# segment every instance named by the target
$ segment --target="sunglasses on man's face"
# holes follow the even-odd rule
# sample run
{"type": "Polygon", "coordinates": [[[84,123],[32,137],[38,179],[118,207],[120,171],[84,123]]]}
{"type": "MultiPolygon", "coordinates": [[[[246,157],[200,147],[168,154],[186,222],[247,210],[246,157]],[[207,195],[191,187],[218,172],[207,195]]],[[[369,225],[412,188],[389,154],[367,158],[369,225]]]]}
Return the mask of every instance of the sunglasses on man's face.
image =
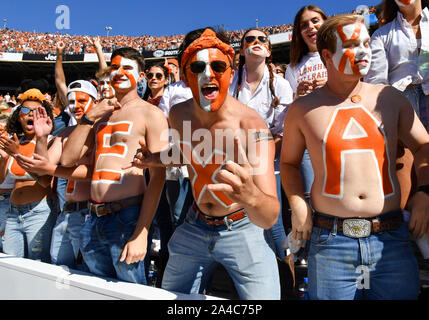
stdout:
{"type": "MultiPolygon", "coordinates": [[[[219,60],[214,60],[209,63],[212,70],[216,73],[224,73],[227,69],[229,67],[226,62],[219,60]]],[[[192,73],[197,74],[204,72],[205,68],[208,63],[207,63],[203,61],[195,61],[191,63],[188,67],[189,67],[192,73]]]]}
{"type": "Polygon", "coordinates": [[[262,43],[267,43],[268,41],[267,37],[265,36],[257,36],[259,37],[253,36],[247,36],[244,38],[247,43],[253,43],[256,39],[256,38],[262,43]]]}
{"type": "Polygon", "coordinates": [[[146,76],[149,80],[153,78],[155,75],[156,79],[161,80],[163,78],[163,74],[161,73],[155,73],[157,74],[152,73],[148,73],[146,76]]]}
{"type": "Polygon", "coordinates": [[[32,110],[34,112],[36,109],[35,108],[33,109],[26,107],[21,107],[20,112],[20,114],[24,115],[28,115],[32,110]]]}

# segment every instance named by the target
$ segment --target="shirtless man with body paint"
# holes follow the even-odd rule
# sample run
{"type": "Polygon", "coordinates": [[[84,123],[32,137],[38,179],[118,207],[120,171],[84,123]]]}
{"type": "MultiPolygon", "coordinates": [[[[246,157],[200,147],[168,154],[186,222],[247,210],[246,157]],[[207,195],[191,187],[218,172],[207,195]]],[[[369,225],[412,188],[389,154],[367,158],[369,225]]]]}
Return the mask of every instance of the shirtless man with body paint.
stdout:
{"type": "MultiPolygon", "coordinates": [[[[408,228],[400,208],[401,193],[395,171],[396,147],[399,140],[403,141],[415,155],[419,187],[429,184],[429,136],[407,100],[400,92],[389,86],[369,84],[359,81],[368,71],[371,61],[370,38],[361,16],[338,16],[328,19],[319,29],[317,39],[318,50],[328,71],[328,81],[325,86],[295,101],[291,106],[285,118],[281,165],[282,182],[288,197],[292,212],[292,226],[295,239],[310,239],[308,265],[309,293],[310,299],[416,299],[419,287],[417,263],[410,245],[408,228]],[[312,218],[312,210],[303,197],[299,166],[305,147],[309,151],[315,174],[311,195],[311,204],[315,211],[312,218]]],[[[409,228],[418,237],[429,231],[429,195],[423,191],[416,194],[412,202],[409,228]]]]}
{"type": "MultiPolygon", "coordinates": [[[[48,136],[53,126],[46,113],[41,109],[34,112],[34,123],[36,134],[36,151],[33,159],[21,155],[17,156],[18,163],[27,171],[36,173],[40,176],[49,175],[67,179],[65,194],[65,201],[61,208],[61,212],[53,229],[50,252],[51,256],[51,263],[59,265],[65,265],[74,269],[82,267],[77,265],[80,246],[80,232],[88,213],[88,203],[90,192],[90,179],[92,171],[92,155],[91,150],[77,162],[75,167],[65,168],[60,164],[60,158],[68,137],[77,126],[68,126],[61,131],[48,148],[47,143],[48,136]]],[[[78,80],[71,83],[68,87],[68,107],[73,116],[79,123],[82,116],[90,110],[97,101],[97,90],[89,81],[78,80]]]]}
{"type": "MultiPolygon", "coordinates": [[[[19,156],[17,160],[23,168],[30,172],[34,172],[40,175],[51,175],[60,178],[57,182],[57,194],[60,201],[60,208],[61,212],[57,219],[53,230],[50,250],[51,262],[58,265],[65,265],[73,269],[85,267],[79,264],[80,232],[88,214],[88,202],[90,195],[90,178],[92,170],[92,155],[90,151],[75,164],[78,165],[89,165],[89,167],[73,168],[65,168],[60,165],[60,158],[66,141],[77,125],[71,125],[61,130],[48,149],[47,144],[47,138],[52,129],[52,124],[42,108],[41,112],[35,111],[34,116],[34,124],[36,131],[36,154],[34,159],[19,156]]],[[[72,119],[71,123],[79,123],[82,116],[89,111],[97,101],[98,95],[97,90],[90,81],[80,80],[74,81],[67,86],[62,63],[62,56],[64,48],[64,43],[60,41],[57,45],[57,59],[55,67],[55,82],[59,96],[66,100],[66,107],[72,119]]],[[[101,46],[97,37],[94,40],[87,38],[97,51],[100,59],[100,69],[107,67],[101,51],[101,46]]]]}
{"type": "Polygon", "coordinates": [[[76,129],[70,135],[61,157],[61,163],[66,166],[72,166],[90,150],[94,149],[93,165],[94,169],[91,181],[90,217],[81,231],[82,238],[81,249],[83,257],[91,272],[104,276],[116,277],[124,281],[146,284],[143,260],[146,254],[147,242],[147,234],[153,218],[165,180],[165,168],[150,168],[150,183],[146,185],[145,178],[142,170],[137,168],[121,169],[131,162],[139,147],[139,141],[144,142],[151,152],[158,152],[166,148],[169,139],[161,142],[161,133],[168,130],[167,120],[161,111],[138,97],[136,84],[143,77],[144,61],[140,54],[132,48],[119,48],[112,53],[110,80],[116,94],[116,98],[103,100],[84,115],[76,129]]]}
{"type": "Polygon", "coordinates": [[[162,289],[187,293],[201,293],[216,265],[220,262],[229,272],[241,299],[280,299],[279,274],[275,256],[264,239],[263,230],[271,227],[277,219],[279,210],[273,166],[275,149],[272,135],[262,119],[257,113],[228,94],[228,88],[231,81],[234,52],[222,35],[208,28],[193,31],[187,34],[179,52],[182,78],[187,86],[191,88],[193,98],[173,106],[168,116],[176,145],[180,150],[180,161],[176,163],[161,163],[163,156],[150,154],[143,145],[134,162],[135,166],[150,165],[164,165],[187,165],[195,201],[184,222],[175,231],[169,243],[169,260],[163,276],[162,289]],[[219,146],[219,132],[229,131],[230,144],[219,146]],[[208,141],[207,149],[201,151],[201,144],[208,141]],[[185,133],[190,123],[191,127],[189,136],[185,133]],[[251,169],[265,169],[257,173],[251,169]],[[252,148],[257,151],[251,153],[252,148]]]}

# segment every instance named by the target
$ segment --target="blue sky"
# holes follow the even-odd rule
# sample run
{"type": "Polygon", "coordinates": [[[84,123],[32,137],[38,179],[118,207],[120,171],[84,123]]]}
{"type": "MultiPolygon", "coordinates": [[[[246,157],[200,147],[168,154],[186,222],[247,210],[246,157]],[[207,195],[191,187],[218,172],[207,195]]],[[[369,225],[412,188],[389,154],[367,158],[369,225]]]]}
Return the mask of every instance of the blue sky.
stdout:
{"type": "Polygon", "coordinates": [[[254,27],[256,17],[260,27],[288,23],[292,23],[296,12],[303,6],[309,4],[317,5],[329,15],[348,12],[354,9],[359,5],[377,5],[382,0],[334,0],[316,0],[312,1],[290,0],[203,0],[197,1],[185,0],[181,1],[163,0],[127,0],[115,1],[109,0],[103,1],[97,0],[43,0],[39,1],[29,0],[0,0],[0,27],[3,28],[5,18],[7,20],[7,27],[11,29],[52,33],[56,32],[85,35],[106,35],[105,26],[111,26],[110,35],[122,35],[137,36],[146,34],[155,36],[179,34],[184,34],[193,29],[209,26],[223,25],[227,30],[238,30],[254,27]],[[56,21],[60,19],[60,13],[56,14],[56,8],[62,5],[68,6],[70,15],[70,29],[59,30],[56,25],[56,21]]]}

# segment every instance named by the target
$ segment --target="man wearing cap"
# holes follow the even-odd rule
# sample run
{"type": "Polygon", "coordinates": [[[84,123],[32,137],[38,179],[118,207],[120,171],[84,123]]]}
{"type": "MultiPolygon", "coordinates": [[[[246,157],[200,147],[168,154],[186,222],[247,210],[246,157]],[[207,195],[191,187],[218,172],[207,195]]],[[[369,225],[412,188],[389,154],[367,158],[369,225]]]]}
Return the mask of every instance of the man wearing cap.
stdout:
{"type": "MultiPolygon", "coordinates": [[[[50,175],[58,177],[57,190],[61,212],[57,219],[56,224],[53,230],[50,251],[52,264],[65,265],[73,269],[86,267],[79,261],[80,233],[88,214],[88,204],[90,188],[89,178],[92,167],[86,168],[87,173],[77,179],[70,176],[77,173],[60,166],[60,158],[66,141],[77,125],[71,125],[63,129],[54,140],[48,150],[47,143],[48,134],[52,129],[52,123],[43,111],[36,110],[34,117],[34,123],[36,135],[36,152],[35,159],[18,157],[18,163],[27,170],[42,175],[50,175]],[[65,184],[64,192],[58,187],[63,180],[65,184]]],[[[89,81],[78,80],[71,83],[68,87],[68,111],[72,119],[78,123],[84,114],[90,111],[96,101],[97,91],[89,81]]],[[[89,165],[92,161],[92,153],[88,152],[76,165],[89,165]]]]}
{"type": "Polygon", "coordinates": [[[153,153],[166,148],[168,141],[168,126],[166,118],[160,110],[144,101],[137,95],[137,82],[143,78],[144,62],[143,57],[133,48],[119,48],[112,53],[110,79],[117,98],[103,100],[84,115],[66,143],[61,158],[61,164],[71,167],[89,151],[93,151],[92,160],[94,168],[91,181],[89,211],[90,215],[81,232],[81,250],[83,257],[91,272],[102,276],[115,277],[124,281],[146,284],[144,265],[143,260],[146,254],[148,232],[165,182],[165,168],[150,168],[150,183],[146,184],[143,170],[136,168],[122,169],[131,162],[139,147],[139,142],[146,145],[153,153]],[[161,141],[163,134],[165,141],[161,141]]]}
{"type": "Polygon", "coordinates": [[[232,75],[231,65],[234,57],[234,52],[225,35],[208,28],[193,31],[187,34],[179,50],[182,79],[192,92],[193,98],[173,106],[168,116],[175,145],[169,151],[154,155],[142,145],[142,152],[135,156],[134,166],[152,165],[173,166],[187,165],[194,197],[194,202],[184,222],[177,228],[169,242],[169,258],[162,282],[162,288],[183,293],[202,293],[217,263],[222,264],[231,275],[240,299],[280,299],[279,275],[276,258],[264,239],[263,230],[271,227],[277,219],[279,210],[273,164],[275,148],[273,138],[263,119],[254,111],[227,94],[232,75]]]}

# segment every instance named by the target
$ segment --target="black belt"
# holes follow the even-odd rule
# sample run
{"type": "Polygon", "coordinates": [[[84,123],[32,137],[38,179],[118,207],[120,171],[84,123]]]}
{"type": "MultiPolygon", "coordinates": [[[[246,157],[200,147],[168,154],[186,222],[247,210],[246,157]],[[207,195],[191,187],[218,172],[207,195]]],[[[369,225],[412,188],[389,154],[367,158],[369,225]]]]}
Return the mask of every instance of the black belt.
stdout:
{"type": "Polygon", "coordinates": [[[87,209],[88,207],[88,201],[72,202],[74,201],[68,201],[64,203],[63,208],[63,212],[72,212],[79,211],[83,209],[87,209]]]}

